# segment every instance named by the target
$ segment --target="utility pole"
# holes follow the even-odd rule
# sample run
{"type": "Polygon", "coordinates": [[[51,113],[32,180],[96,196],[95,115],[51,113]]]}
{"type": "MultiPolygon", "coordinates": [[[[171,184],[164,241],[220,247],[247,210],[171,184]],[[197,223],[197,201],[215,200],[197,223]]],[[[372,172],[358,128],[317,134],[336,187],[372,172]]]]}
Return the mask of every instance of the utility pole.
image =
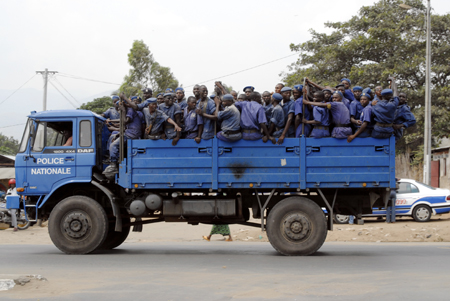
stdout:
{"type": "Polygon", "coordinates": [[[43,111],[46,111],[47,103],[47,88],[48,78],[48,74],[55,74],[59,72],[55,71],[48,71],[47,67],[45,70],[46,71],[36,71],[37,74],[43,74],[44,82],[44,87],[43,104],[43,111]]]}
{"type": "Polygon", "coordinates": [[[428,185],[432,184],[431,183],[431,149],[432,145],[431,126],[431,18],[430,13],[431,9],[430,4],[430,0],[428,0],[427,10],[426,17],[427,24],[426,33],[426,79],[425,96],[424,137],[424,173],[423,182],[428,185]]]}

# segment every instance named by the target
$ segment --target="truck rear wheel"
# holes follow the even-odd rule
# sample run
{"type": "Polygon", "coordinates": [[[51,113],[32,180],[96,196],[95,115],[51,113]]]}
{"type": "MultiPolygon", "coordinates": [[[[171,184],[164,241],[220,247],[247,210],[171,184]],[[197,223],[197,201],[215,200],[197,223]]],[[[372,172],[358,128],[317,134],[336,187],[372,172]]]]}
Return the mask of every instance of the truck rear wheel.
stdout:
{"type": "Polygon", "coordinates": [[[55,246],[62,251],[68,254],[85,254],[90,253],[97,249],[104,241],[108,232],[108,219],[105,211],[97,201],[85,196],[71,196],[58,203],[51,212],[48,225],[50,237],[55,246]]]}
{"type": "Polygon", "coordinates": [[[327,235],[327,228],[326,219],[320,207],[312,201],[303,197],[290,197],[283,200],[274,206],[270,212],[267,221],[267,233],[269,240],[272,245],[279,253],[290,256],[297,255],[309,255],[315,253],[323,244],[327,235]]]}
{"type": "Polygon", "coordinates": [[[115,229],[115,218],[111,220],[110,219],[108,232],[105,240],[101,246],[98,248],[101,250],[108,250],[113,249],[119,246],[125,241],[129,234],[131,226],[129,225],[131,221],[132,220],[128,217],[124,217],[123,219],[122,217],[122,232],[116,232],[115,229]],[[127,225],[128,223],[128,226],[124,226],[127,225]]]}

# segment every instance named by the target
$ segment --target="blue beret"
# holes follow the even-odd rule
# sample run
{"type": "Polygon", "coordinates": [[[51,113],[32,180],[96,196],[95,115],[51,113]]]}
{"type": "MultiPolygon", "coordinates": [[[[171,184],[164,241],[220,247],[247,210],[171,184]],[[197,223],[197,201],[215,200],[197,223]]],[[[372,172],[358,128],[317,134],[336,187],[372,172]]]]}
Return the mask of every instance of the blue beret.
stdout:
{"type": "Polygon", "coordinates": [[[139,103],[142,102],[142,98],[139,96],[133,96],[130,98],[132,101],[136,101],[136,99],[139,103]]]}
{"type": "Polygon", "coordinates": [[[113,101],[121,99],[118,97],[120,96],[115,95],[111,97],[113,98],[112,99],[113,101]]]}
{"type": "Polygon", "coordinates": [[[168,88],[164,91],[167,93],[170,93],[168,92],[172,93],[173,91],[173,89],[172,88],[168,88]]]}
{"type": "Polygon", "coordinates": [[[296,90],[302,92],[303,86],[304,85],[299,84],[297,85],[295,85],[294,88],[296,90]]]}
{"type": "Polygon", "coordinates": [[[363,92],[361,95],[361,97],[365,96],[366,97],[370,100],[372,99],[371,95],[366,92],[363,92]]]}
{"type": "Polygon", "coordinates": [[[163,95],[164,97],[169,96],[173,96],[173,93],[164,93],[163,95]]]}
{"type": "Polygon", "coordinates": [[[212,94],[208,97],[213,100],[215,100],[213,99],[217,96],[214,94],[212,94]]]}
{"type": "Polygon", "coordinates": [[[365,88],[363,91],[363,93],[366,93],[371,94],[372,92],[370,88],[365,88]]]}
{"type": "Polygon", "coordinates": [[[338,91],[336,91],[332,94],[334,95],[336,94],[339,95],[342,99],[343,97],[343,96],[342,92],[338,91]]]}
{"type": "Polygon", "coordinates": [[[157,103],[157,99],[155,98],[149,98],[145,101],[150,104],[151,103],[157,103]]]}
{"type": "Polygon", "coordinates": [[[332,93],[334,92],[330,89],[326,89],[328,88],[324,89],[323,88],[322,92],[329,91],[331,93],[332,93]]]}
{"type": "Polygon", "coordinates": [[[347,78],[343,78],[342,77],[341,82],[343,81],[347,81],[351,86],[351,80],[347,78]]]}
{"type": "Polygon", "coordinates": [[[146,88],[141,91],[144,93],[152,93],[153,92],[152,89],[148,88],[146,88]]]}
{"type": "Polygon", "coordinates": [[[159,93],[158,92],[157,97],[161,95],[164,96],[164,93],[159,93]]]}
{"type": "Polygon", "coordinates": [[[119,105],[120,100],[119,102],[118,100],[115,104],[115,105],[119,105]]]}
{"type": "Polygon", "coordinates": [[[226,94],[223,96],[223,100],[228,100],[233,101],[234,99],[234,97],[230,94],[226,94]]]}
{"type": "Polygon", "coordinates": [[[180,91],[184,93],[184,89],[181,87],[177,87],[175,90],[175,92],[180,91]]]}
{"type": "Polygon", "coordinates": [[[278,93],[274,93],[272,96],[273,98],[279,101],[281,101],[283,99],[282,95],[278,93]]]}
{"type": "Polygon", "coordinates": [[[251,89],[252,93],[253,92],[255,88],[252,86],[247,86],[243,89],[244,93],[246,89],[251,89]]]}
{"type": "Polygon", "coordinates": [[[382,90],[381,94],[382,96],[386,95],[393,94],[393,93],[392,89],[386,89],[382,90]]]}
{"type": "Polygon", "coordinates": [[[293,90],[289,87],[283,87],[281,90],[281,92],[291,91],[293,90]]]}
{"type": "Polygon", "coordinates": [[[361,91],[364,89],[360,86],[355,86],[354,88],[353,86],[353,91],[361,91]]]}

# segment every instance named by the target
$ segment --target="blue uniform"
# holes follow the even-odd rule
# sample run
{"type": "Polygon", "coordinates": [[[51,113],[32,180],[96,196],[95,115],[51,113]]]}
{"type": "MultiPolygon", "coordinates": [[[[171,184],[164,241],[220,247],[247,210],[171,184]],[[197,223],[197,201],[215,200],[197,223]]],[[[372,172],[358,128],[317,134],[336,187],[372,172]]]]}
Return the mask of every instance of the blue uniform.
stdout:
{"type": "Polygon", "coordinates": [[[275,125],[275,130],[272,134],[271,136],[276,138],[280,137],[284,129],[285,123],[285,118],[283,108],[278,104],[273,108],[269,123],[275,125]]]}
{"type": "Polygon", "coordinates": [[[355,100],[354,94],[353,93],[351,89],[345,89],[345,92],[343,93],[344,97],[350,101],[351,102],[355,100]]]}
{"type": "Polygon", "coordinates": [[[355,116],[353,117],[357,120],[360,119],[361,114],[364,108],[362,104],[357,100],[356,99],[352,101],[350,105],[350,116],[355,116]]]}
{"type": "Polygon", "coordinates": [[[310,137],[319,138],[325,137],[329,137],[330,135],[329,129],[330,123],[330,117],[329,110],[326,108],[315,106],[313,108],[313,120],[315,121],[319,121],[320,123],[319,124],[315,124],[310,135],[310,137]]]}
{"type": "MultiPolygon", "coordinates": [[[[407,128],[416,124],[416,120],[414,115],[412,114],[409,106],[405,104],[398,106],[396,111],[395,112],[394,124],[403,124],[404,127],[407,128]]],[[[394,130],[394,134],[396,138],[396,140],[401,139],[403,136],[403,128],[396,130],[394,130]]]]}
{"type": "MultiPolygon", "coordinates": [[[[360,115],[360,120],[362,123],[367,122],[368,122],[367,126],[364,132],[360,133],[358,137],[363,138],[367,137],[371,137],[372,132],[374,125],[374,123],[372,113],[372,106],[368,105],[367,106],[363,108],[363,110],[360,115]]],[[[357,129],[361,128],[359,127],[361,126],[357,126],[357,129]]]]}
{"type": "Polygon", "coordinates": [[[344,139],[353,134],[350,125],[350,114],[348,109],[343,102],[332,102],[327,104],[332,116],[332,122],[335,126],[333,129],[331,136],[335,138],[344,139]]]}
{"type": "Polygon", "coordinates": [[[350,106],[351,102],[350,100],[344,97],[343,99],[342,97],[342,103],[346,106],[348,110],[350,110],[350,106]]]}
{"type": "Polygon", "coordinates": [[[273,108],[274,108],[272,104],[268,104],[270,105],[263,106],[263,107],[265,111],[267,121],[268,121],[267,125],[268,127],[270,123],[270,119],[272,115],[273,108]]]}
{"type": "Polygon", "coordinates": [[[236,102],[235,105],[240,111],[241,115],[240,125],[243,130],[243,139],[248,140],[257,140],[262,138],[263,136],[261,133],[261,123],[267,123],[265,112],[261,104],[254,101],[244,101],[240,102],[236,102]]]}
{"type": "MultiPolygon", "coordinates": [[[[165,104],[166,103],[161,103],[158,108],[162,111],[170,118],[175,121],[175,115],[183,113],[178,104],[174,103],[170,107],[165,104]]],[[[172,139],[176,137],[176,132],[174,126],[171,124],[167,123],[165,126],[165,132],[166,136],[168,139],[172,139]]]]}
{"type": "Polygon", "coordinates": [[[185,139],[193,139],[197,137],[198,133],[198,125],[203,125],[203,117],[195,112],[195,108],[192,110],[190,112],[187,106],[184,110],[184,131],[185,139]]]}
{"type": "MultiPolygon", "coordinates": [[[[201,138],[204,140],[208,140],[213,138],[215,134],[215,123],[214,121],[207,118],[203,117],[203,123],[204,127],[203,131],[202,136],[201,138]]],[[[209,115],[214,115],[216,107],[215,102],[208,98],[206,104],[200,100],[198,101],[197,102],[197,108],[202,110],[204,114],[205,113],[209,115]]]]}
{"type": "Polygon", "coordinates": [[[392,127],[395,118],[395,114],[399,101],[398,97],[394,97],[393,101],[381,100],[374,106],[372,106],[372,110],[374,119],[376,123],[372,132],[372,137],[377,138],[388,138],[393,135],[394,130],[392,127]]]}
{"type": "Polygon", "coordinates": [[[240,113],[238,109],[237,109],[235,105],[230,105],[223,110],[218,113],[218,120],[221,121],[221,131],[217,133],[217,138],[223,141],[236,141],[242,139],[242,134],[240,130],[240,113]]]}
{"type": "Polygon", "coordinates": [[[151,139],[159,139],[161,134],[164,132],[164,122],[169,118],[163,111],[156,109],[154,113],[150,113],[148,106],[147,108],[144,108],[143,112],[146,122],[147,127],[152,126],[150,133],[147,135],[149,135],[151,139]]]}
{"type": "MultiPolygon", "coordinates": [[[[303,96],[300,97],[300,98],[295,101],[295,107],[294,105],[295,111],[295,116],[299,115],[297,114],[302,114],[303,118],[307,120],[311,120],[312,119],[312,115],[310,110],[309,110],[308,106],[305,105],[305,110],[303,113],[303,96]]],[[[309,137],[312,127],[309,123],[304,125],[305,133],[305,137],[309,137]]],[[[302,134],[302,123],[300,123],[300,124],[296,130],[295,137],[300,137],[302,134]]]]}
{"type": "Polygon", "coordinates": [[[176,103],[180,108],[182,111],[187,107],[187,101],[184,97],[181,102],[176,102],[176,103]]]}
{"type": "Polygon", "coordinates": [[[283,112],[284,110],[285,120],[285,124],[286,124],[290,113],[293,113],[294,117],[288,130],[286,134],[286,137],[294,137],[295,135],[295,119],[294,121],[295,115],[295,102],[291,99],[287,102],[282,104],[283,112]]]}
{"type": "Polygon", "coordinates": [[[120,112],[113,107],[111,107],[103,113],[104,117],[108,119],[113,120],[120,119],[120,112]]]}
{"type": "MultiPolygon", "coordinates": [[[[124,133],[124,141],[126,142],[128,138],[131,139],[140,139],[142,132],[142,122],[139,116],[132,108],[128,108],[126,116],[130,118],[130,121],[126,125],[124,133]]],[[[120,137],[114,141],[114,142],[110,143],[109,149],[111,162],[117,162],[119,155],[120,137]]]]}

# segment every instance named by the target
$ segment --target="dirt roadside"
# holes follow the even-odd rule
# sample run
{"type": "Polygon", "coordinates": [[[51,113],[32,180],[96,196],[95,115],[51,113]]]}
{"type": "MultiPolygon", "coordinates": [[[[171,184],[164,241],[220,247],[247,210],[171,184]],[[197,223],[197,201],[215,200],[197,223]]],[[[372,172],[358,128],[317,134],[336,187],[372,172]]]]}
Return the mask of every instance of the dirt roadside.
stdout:
{"type": "MultiPolygon", "coordinates": [[[[347,241],[364,242],[450,242],[450,214],[431,217],[431,221],[424,223],[415,222],[412,218],[398,218],[396,223],[390,224],[371,218],[365,219],[364,225],[334,224],[334,231],[328,231],[327,241],[339,241],[343,242],[347,241]]],[[[203,225],[193,226],[182,223],[159,223],[150,225],[144,227],[143,232],[131,232],[125,243],[153,242],[158,241],[197,241],[202,240],[202,235],[208,235],[211,229],[211,225],[203,225]]],[[[0,230],[0,244],[52,244],[47,227],[41,227],[35,226],[22,231],[14,232],[10,229],[4,230],[0,230]]],[[[239,225],[230,225],[232,236],[234,240],[251,242],[258,241],[268,242],[266,233],[257,228],[239,225]]],[[[223,237],[219,235],[214,235],[211,240],[223,240],[223,237]]]]}

